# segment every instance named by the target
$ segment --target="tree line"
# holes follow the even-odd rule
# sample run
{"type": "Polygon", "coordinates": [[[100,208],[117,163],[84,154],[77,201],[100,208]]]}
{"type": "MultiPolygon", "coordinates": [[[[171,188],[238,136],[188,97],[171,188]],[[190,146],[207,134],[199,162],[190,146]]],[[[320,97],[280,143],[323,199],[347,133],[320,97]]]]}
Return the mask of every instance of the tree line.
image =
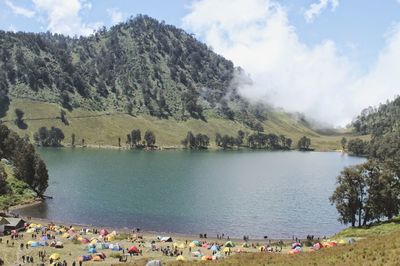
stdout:
{"type": "Polygon", "coordinates": [[[156,138],[155,134],[150,130],[146,130],[142,141],[141,133],[140,129],[133,129],[128,135],[127,133],[126,143],[132,148],[137,148],[139,149],[147,147],[148,148],[155,148],[156,138]]]}

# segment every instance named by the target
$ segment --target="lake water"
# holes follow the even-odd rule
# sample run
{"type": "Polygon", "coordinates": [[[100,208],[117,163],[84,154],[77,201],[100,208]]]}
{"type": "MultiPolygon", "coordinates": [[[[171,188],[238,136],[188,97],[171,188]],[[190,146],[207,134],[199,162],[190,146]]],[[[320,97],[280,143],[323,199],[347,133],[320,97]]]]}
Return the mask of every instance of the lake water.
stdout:
{"type": "Polygon", "coordinates": [[[222,151],[160,151],[154,152],[82,149],[41,149],[40,152],[48,167],[50,176],[48,189],[46,194],[55,197],[38,206],[19,210],[20,214],[72,223],[93,224],[99,226],[138,228],[150,231],[190,234],[206,233],[210,236],[223,233],[232,237],[241,237],[245,235],[255,238],[261,238],[266,235],[275,238],[290,238],[294,235],[301,237],[311,234],[318,236],[330,235],[344,228],[337,221],[337,213],[335,207],[331,206],[328,199],[335,187],[335,178],[343,167],[363,162],[363,159],[335,153],[306,152],[222,151]]]}

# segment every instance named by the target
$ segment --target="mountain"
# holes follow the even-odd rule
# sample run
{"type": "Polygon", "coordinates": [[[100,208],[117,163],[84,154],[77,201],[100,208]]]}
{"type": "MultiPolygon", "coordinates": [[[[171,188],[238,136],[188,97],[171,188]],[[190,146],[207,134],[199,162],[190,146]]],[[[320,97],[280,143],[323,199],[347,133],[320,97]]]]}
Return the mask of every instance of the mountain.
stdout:
{"type": "MultiPolygon", "coordinates": [[[[91,143],[114,144],[117,137],[125,138],[125,133],[109,133],[119,127],[123,131],[128,123],[133,128],[137,120],[163,134],[174,125],[183,127],[178,138],[183,139],[184,130],[200,131],[204,128],[205,133],[214,134],[220,131],[235,134],[241,128],[251,131],[260,123],[271,133],[292,135],[298,137],[305,135],[316,137],[321,136],[310,128],[306,122],[286,113],[275,111],[267,105],[251,103],[238,93],[239,84],[237,76],[247,77],[243,70],[221,56],[186,32],[173,26],[165,24],[147,16],[141,15],[108,29],[103,28],[88,37],[72,38],[57,34],[46,33],[0,32],[0,116],[4,122],[21,134],[27,133],[31,138],[40,125],[54,125],[60,114],[60,108],[67,110],[66,117],[69,117],[69,125],[60,124],[69,134],[87,131],[95,123],[98,130],[107,131],[101,139],[94,141],[94,136],[86,136],[91,143]],[[106,114],[123,116],[125,122],[115,124],[112,120],[106,122],[100,119],[82,123],[71,131],[76,117],[100,117],[106,114]],[[17,128],[13,124],[15,108],[21,109],[26,115],[27,129],[17,128]]],[[[175,140],[162,143],[176,146],[180,144],[175,133],[175,140]]],[[[330,142],[324,139],[320,142],[330,142]]]]}

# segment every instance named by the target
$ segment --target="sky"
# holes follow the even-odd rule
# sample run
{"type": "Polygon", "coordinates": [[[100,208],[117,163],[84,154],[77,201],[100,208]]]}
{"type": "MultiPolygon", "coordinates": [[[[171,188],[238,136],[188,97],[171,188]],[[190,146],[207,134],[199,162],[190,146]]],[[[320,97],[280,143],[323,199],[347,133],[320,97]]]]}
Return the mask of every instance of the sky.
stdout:
{"type": "MultiPolygon", "coordinates": [[[[69,35],[88,35],[101,26],[109,27],[138,14],[146,14],[166,23],[180,27],[191,33],[214,50],[244,69],[253,82],[243,82],[239,92],[251,99],[264,101],[292,112],[301,112],[313,119],[337,126],[345,126],[364,108],[377,105],[400,94],[400,20],[400,0],[202,0],[114,0],[0,0],[0,29],[11,31],[43,32],[47,31],[69,35]]],[[[236,75],[237,81],[247,80],[247,76],[236,75]]]]}

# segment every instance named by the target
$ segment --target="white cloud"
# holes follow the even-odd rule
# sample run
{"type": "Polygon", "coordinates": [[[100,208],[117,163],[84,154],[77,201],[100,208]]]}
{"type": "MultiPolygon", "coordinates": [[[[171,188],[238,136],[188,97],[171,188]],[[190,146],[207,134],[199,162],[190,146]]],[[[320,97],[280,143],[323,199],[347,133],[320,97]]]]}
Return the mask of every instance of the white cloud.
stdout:
{"type": "Polygon", "coordinates": [[[240,92],[251,99],[263,99],[278,107],[282,107],[289,111],[297,111],[302,112],[314,119],[339,125],[343,125],[347,123],[365,107],[383,102],[390,98],[400,91],[400,76],[396,72],[400,67],[400,27],[396,27],[386,38],[386,48],[382,50],[375,64],[371,65],[369,73],[363,74],[359,65],[339,53],[334,42],[330,40],[325,40],[316,45],[311,46],[301,42],[295,29],[289,22],[286,10],[276,0],[201,0],[193,3],[187,15],[183,20],[183,26],[200,36],[218,53],[223,55],[249,72],[253,80],[253,85],[243,87],[240,92]]]}
{"type": "Polygon", "coordinates": [[[315,18],[316,16],[320,15],[320,13],[330,5],[333,12],[339,4],[339,0],[318,0],[320,1],[312,4],[311,4],[309,8],[305,11],[304,16],[307,21],[308,22],[312,22],[315,18]]]}
{"type": "Polygon", "coordinates": [[[62,0],[32,0],[37,10],[46,14],[47,18],[47,30],[56,33],[64,34],[72,36],[75,35],[89,35],[104,24],[100,22],[89,24],[83,22],[80,16],[80,12],[85,9],[91,9],[91,3],[83,0],[70,0],[66,1],[62,0]]]}
{"type": "Polygon", "coordinates": [[[35,15],[35,12],[32,10],[18,6],[14,5],[11,1],[7,0],[5,0],[5,3],[13,12],[14,13],[18,15],[21,15],[26,17],[31,18],[35,15]]]}
{"type": "Polygon", "coordinates": [[[117,24],[123,21],[123,15],[121,11],[117,8],[111,8],[107,9],[107,12],[110,17],[113,24],[117,24]]]}

